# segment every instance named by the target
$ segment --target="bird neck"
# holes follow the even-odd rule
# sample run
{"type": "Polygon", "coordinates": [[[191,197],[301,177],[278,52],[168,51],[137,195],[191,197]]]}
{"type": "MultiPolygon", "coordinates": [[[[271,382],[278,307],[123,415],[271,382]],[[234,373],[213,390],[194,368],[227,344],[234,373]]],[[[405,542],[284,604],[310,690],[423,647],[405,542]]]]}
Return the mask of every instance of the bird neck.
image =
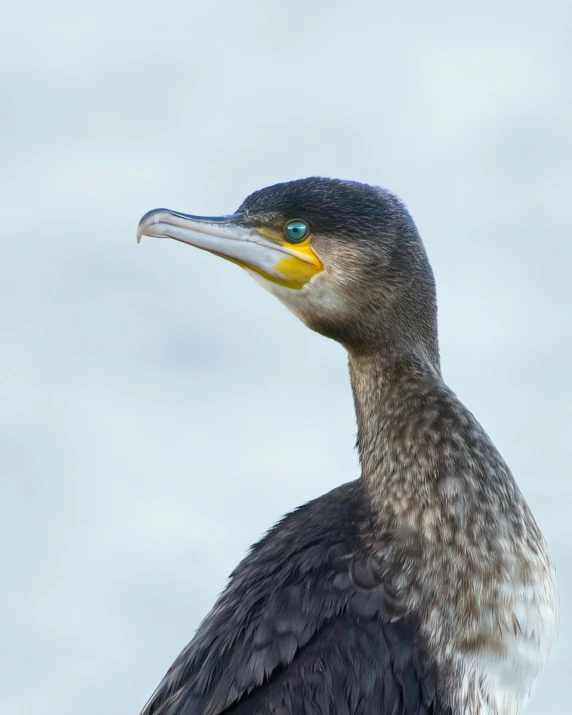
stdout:
{"type": "Polygon", "coordinates": [[[407,479],[423,479],[417,464],[412,468],[413,461],[419,456],[419,450],[427,446],[427,438],[437,403],[448,391],[442,380],[438,362],[416,354],[393,354],[383,353],[355,354],[349,353],[349,365],[358,429],[358,448],[362,472],[362,478],[372,498],[372,503],[386,503],[392,494],[397,498],[407,479]]]}

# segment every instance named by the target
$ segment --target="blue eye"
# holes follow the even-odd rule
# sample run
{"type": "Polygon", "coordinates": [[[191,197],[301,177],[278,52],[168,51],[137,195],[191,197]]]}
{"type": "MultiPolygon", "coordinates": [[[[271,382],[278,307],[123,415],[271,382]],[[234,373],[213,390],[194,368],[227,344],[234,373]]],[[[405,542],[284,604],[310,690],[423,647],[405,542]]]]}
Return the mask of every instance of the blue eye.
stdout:
{"type": "Polygon", "coordinates": [[[303,220],[293,220],[288,222],[284,228],[284,232],[288,241],[295,243],[301,242],[303,240],[309,235],[309,227],[303,220]]]}

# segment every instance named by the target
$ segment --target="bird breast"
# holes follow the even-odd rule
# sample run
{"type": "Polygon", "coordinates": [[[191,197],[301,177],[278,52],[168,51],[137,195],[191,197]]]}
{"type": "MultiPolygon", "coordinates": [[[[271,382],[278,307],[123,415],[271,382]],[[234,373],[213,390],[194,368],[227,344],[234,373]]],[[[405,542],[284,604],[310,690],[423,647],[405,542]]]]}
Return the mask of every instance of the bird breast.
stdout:
{"type": "MultiPolygon", "coordinates": [[[[453,712],[468,715],[519,715],[534,683],[544,667],[556,638],[558,626],[558,600],[554,569],[544,548],[526,553],[526,547],[505,560],[506,580],[487,584],[476,584],[481,594],[472,620],[466,612],[464,622],[465,628],[461,628],[453,642],[453,647],[441,652],[441,656],[449,661],[448,673],[453,674],[456,685],[450,684],[455,692],[453,712]]],[[[427,623],[428,629],[435,628],[435,624],[427,623]]]]}

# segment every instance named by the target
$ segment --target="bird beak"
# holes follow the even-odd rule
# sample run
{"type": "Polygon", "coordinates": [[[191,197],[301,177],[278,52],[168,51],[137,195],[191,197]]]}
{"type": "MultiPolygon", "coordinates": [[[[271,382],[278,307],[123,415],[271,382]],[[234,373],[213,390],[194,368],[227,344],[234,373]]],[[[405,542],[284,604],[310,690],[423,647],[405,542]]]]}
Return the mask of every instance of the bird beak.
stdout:
{"type": "Polygon", "coordinates": [[[227,216],[215,217],[204,217],[185,214],[166,209],[154,209],[143,216],[138,225],[137,236],[138,244],[143,235],[164,238],[171,238],[221,256],[273,282],[290,288],[299,290],[315,275],[323,269],[321,261],[309,246],[300,246],[290,245],[278,238],[279,232],[272,236],[263,235],[255,228],[245,225],[244,214],[239,213],[227,216]]]}

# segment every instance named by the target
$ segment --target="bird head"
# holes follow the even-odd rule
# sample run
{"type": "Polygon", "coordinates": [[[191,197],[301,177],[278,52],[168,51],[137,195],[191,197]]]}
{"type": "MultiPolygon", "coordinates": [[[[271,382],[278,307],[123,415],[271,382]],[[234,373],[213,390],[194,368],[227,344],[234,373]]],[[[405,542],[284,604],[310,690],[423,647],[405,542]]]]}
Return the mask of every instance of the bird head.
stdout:
{"type": "Polygon", "coordinates": [[[218,255],[239,265],[282,302],[310,328],[340,342],[349,350],[365,352],[384,348],[403,349],[422,349],[436,357],[436,307],[433,275],[416,227],[406,208],[397,197],[380,188],[355,182],[313,177],[274,185],[254,192],[246,198],[234,214],[217,217],[203,217],[165,209],[154,209],[143,216],[138,226],[138,241],[142,235],[172,238],[218,255]]]}

